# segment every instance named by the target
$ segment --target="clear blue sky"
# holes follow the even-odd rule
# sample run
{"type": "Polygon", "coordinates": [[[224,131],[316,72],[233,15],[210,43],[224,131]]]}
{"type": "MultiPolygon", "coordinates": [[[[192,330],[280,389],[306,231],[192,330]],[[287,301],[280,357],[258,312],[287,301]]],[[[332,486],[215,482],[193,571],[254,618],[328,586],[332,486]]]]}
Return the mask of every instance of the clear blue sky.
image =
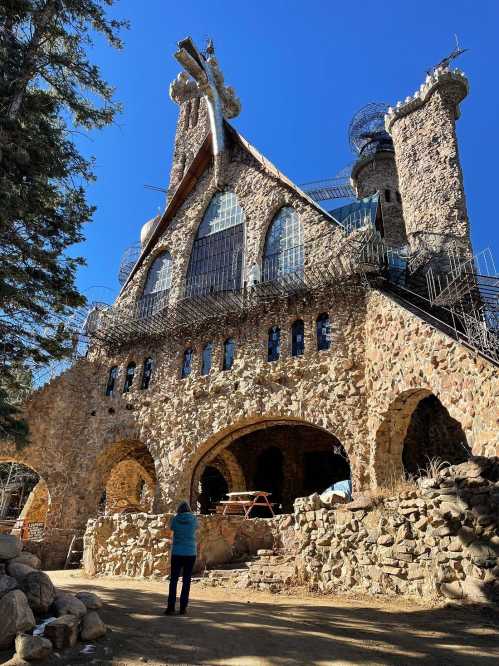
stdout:
{"type": "Polygon", "coordinates": [[[499,218],[496,203],[496,173],[499,154],[499,50],[499,0],[360,0],[354,3],[329,0],[210,0],[119,0],[112,14],[131,20],[131,29],[124,34],[125,50],[117,53],[99,41],[92,55],[116,90],[116,98],[124,104],[124,111],[114,126],[79,140],[82,151],[95,156],[97,181],[89,189],[89,200],[97,206],[94,221],[85,228],[87,241],[76,248],[89,264],[79,274],[80,289],[100,284],[118,290],[117,273],[122,250],[137,240],[142,224],[164,208],[164,195],[144,189],[143,184],[167,185],[178,108],[168,99],[168,85],[180,69],[172,56],[178,40],[190,34],[201,47],[207,35],[212,36],[227,83],[234,86],[242,102],[242,113],[233,123],[244,135],[297,184],[332,176],[352,159],[347,140],[347,129],[352,114],[369,101],[395,102],[414,92],[423,80],[427,69],[450,52],[457,32],[462,46],[471,49],[455,63],[470,77],[471,93],[461,106],[458,134],[475,251],[491,246],[499,262],[499,218]]]}

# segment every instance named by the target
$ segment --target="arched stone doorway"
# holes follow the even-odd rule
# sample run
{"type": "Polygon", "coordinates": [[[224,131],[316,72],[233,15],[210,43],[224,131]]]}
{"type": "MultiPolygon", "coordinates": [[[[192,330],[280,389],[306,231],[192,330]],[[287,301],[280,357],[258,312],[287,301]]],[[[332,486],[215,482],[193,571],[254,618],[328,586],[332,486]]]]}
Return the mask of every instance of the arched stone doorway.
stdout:
{"type": "Polygon", "coordinates": [[[431,460],[437,460],[456,465],[467,460],[471,453],[464,431],[459,422],[451,416],[438,397],[426,389],[415,389],[404,392],[395,400],[387,411],[376,435],[376,447],[374,453],[374,466],[377,485],[384,486],[396,485],[397,481],[426,474],[426,470],[431,460]]]}
{"type": "Polygon", "coordinates": [[[10,460],[0,460],[0,531],[7,532],[14,530],[19,532],[23,538],[37,538],[42,536],[47,523],[51,502],[50,493],[45,479],[40,476],[37,471],[25,464],[10,460]]]}
{"type": "Polygon", "coordinates": [[[203,491],[203,480],[206,468],[214,466],[222,477],[229,491],[262,490],[272,493],[271,499],[278,513],[292,511],[294,500],[299,497],[323,491],[334,482],[350,478],[351,474],[349,461],[343,446],[335,436],[325,430],[302,421],[288,420],[278,420],[260,422],[245,426],[218,440],[198,461],[193,472],[191,486],[191,501],[196,509],[202,512],[211,512],[215,510],[214,503],[208,504],[203,491]],[[224,456],[232,461],[232,474],[228,473],[220,463],[224,456]]]}
{"type": "Polygon", "coordinates": [[[120,512],[152,512],[155,498],[157,493],[157,481],[154,461],[149,451],[140,441],[125,441],[113,444],[100,456],[97,467],[100,471],[100,482],[97,512],[109,514],[120,512]]]}

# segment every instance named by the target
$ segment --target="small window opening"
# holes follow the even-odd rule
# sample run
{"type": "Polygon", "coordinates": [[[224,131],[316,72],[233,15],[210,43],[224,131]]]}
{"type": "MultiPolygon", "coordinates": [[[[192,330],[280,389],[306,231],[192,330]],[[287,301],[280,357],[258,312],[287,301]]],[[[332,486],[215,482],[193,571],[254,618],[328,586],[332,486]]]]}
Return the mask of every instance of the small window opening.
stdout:
{"type": "Polygon", "coordinates": [[[110,369],[107,383],[105,395],[108,396],[113,396],[114,392],[115,383],[117,376],[118,372],[118,368],[119,367],[115,366],[110,369]]]}
{"type": "Polygon", "coordinates": [[[233,366],[235,354],[235,340],[232,338],[228,338],[224,343],[223,371],[230,370],[233,366]]]}
{"type": "Polygon", "coordinates": [[[189,348],[184,351],[183,361],[181,371],[181,378],[186,378],[191,374],[192,370],[193,353],[194,353],[192,348],[189,348]]]}
{"type": "Polygon", "coordinates": [[[123,393],[129,392],[132,385],[135,373],[136,365],[133,361],[127,365],[125,380],[123,389],[123,393]]]}
{"type": "Polygon", "coordinates": [[[330,349],[332,336],[331,333],[331,326],[329,316],[327,313],[321,313],[317,319],[317,347],[318,351],[330,349]]]}
{"type": "Polygon", "coordinates": [[[391,193],[390,189],[385,189],[385,200],[386,202],[390,202],[391,200],[391,193]]]}
{"type": "Polygon", "coordinates": [[[202,354],[202,360],[201,375],[209,375],[212,365],[212,356],[213,346],[211,342],[205,345],[202,354]]]}
{"type": "Polygon", "coordinates": [[[299,319],[293,323],[292,328],[292,356],[299,356],[304,354],[304,324],[303,320],[299,319]]]}
{"type": "Polygon", "coordinates": [[[280,354],[280,327],[274,326],[269,329],[268,334],[268,362],[278,361],[280,354]]]}
{"type": "Polygon", "coordinates": [[[153,359],[150,357],[148,357],[144,360],[141,387],[142,390],[148,389],[150,384],[153,368],[153,359]]]}

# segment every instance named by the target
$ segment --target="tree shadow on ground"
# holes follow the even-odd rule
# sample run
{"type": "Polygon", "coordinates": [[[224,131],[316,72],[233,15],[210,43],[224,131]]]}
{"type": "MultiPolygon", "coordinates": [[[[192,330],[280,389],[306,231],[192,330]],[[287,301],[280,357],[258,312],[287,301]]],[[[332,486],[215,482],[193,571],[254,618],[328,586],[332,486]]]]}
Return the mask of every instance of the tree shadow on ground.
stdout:
{"type": "Polygon", "coordinates": [[[304,600],[280,597],[277,603],[252,599],[249,603],[244,601],[245,591],[241,591],[241,601],[234,601],[234,593],[227,599],[206,600],[197,598],[203,594],[199,588],[194,589],[188,617],[161,615],[165,605],[165,594],[143,588],[152,586],[135,580],[129,587],[122,586],[123,581],[115,579],[111,588],[108,579],[86,581],[76,578],[63,584],[73,591],[94,590],[106,601],[101,614],[110,629],[107,637],[98,643],[97,652],[91,656],[80,655],[82,646],[48,662],[54,664],[98,663],[135,664],[142,658],[153,664],[205,664],[270,665],[329,664],[466,665],[495,666],[499,661],[498,634],[499,616],[487,616],[470,607],[401,610],[399,601],[392,609],[372,606],[339,598],[319,603],[310,598],[304,600]]]}

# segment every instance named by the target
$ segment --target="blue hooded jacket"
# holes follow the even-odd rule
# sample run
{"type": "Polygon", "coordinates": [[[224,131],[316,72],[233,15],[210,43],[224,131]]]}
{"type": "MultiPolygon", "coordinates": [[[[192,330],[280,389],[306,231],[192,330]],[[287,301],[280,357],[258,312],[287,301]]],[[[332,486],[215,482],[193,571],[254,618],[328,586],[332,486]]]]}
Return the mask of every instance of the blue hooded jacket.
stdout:
{"type": "Polygon", "coordinates": [[[197,517],[192,513],[186,512],[175,515],[172,519],[170,525],[173,535],[172,555],[196,556],[197,552],[196,531],[198,524],[197,517]]]}

